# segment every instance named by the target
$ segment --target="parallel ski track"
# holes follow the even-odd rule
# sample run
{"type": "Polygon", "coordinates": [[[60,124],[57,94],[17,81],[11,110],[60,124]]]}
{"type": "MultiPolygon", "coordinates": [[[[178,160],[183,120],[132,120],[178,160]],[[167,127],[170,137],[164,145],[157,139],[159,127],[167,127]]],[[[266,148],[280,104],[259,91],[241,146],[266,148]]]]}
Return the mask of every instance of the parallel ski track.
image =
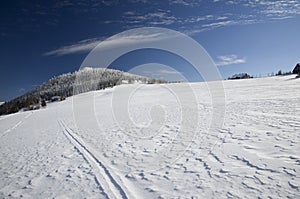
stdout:
{"type": "Polygon", "coordinates": [[[103,190],[102,190],[106,195],[106,197],[111,198],[119,198],[126,199],[129,197],[128,196],[123,188],[111,174],[110,172],[104,164],[87,148],[86,144],[71,131],[65,124],[62,120],[58,121],[63,131],[63,132],[67,138],[75,147],[81,154],[88,163],[92,166],[95,176],[97,184],[99,184],[103,190]]]}

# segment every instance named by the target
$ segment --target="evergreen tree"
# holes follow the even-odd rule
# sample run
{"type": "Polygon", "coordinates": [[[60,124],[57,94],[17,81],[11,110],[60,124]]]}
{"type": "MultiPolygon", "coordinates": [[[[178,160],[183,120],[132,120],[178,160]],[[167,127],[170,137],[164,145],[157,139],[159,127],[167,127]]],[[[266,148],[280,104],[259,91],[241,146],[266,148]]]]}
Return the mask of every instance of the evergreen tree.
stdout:
{"type": "Polygon", "coordinates": [[[283,74],[282,71],[283,70],[279,70],[277,74],[275,75],[280,76],[283,74]]]}
{"type": "Polygon", "coordinates": [[[41,106],[44,107],[46,107],[46,101],[43,99],[41,102],[41,106]]]}

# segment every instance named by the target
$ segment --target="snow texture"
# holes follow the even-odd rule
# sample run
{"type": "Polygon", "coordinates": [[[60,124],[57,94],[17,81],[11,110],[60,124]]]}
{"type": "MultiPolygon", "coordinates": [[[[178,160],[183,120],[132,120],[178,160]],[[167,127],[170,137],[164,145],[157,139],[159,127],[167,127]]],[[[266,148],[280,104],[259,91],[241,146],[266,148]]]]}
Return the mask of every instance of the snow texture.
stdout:
{"type": "MultiPolygon", "coordinates": [[[[223,128],[207,132],[211,110],[210,96],[205,83],[194,83],[190,84],[197,94],[199,117],[199,131],[182,156],[178,155],[176,151],[159,156],[163,163],[159,169],[153,170],[149,169],[157,162],[148,162],[168,145],[183,145],[186,143],[172,142],[172,138],[180,129],[180,112],[174,99],[162,85],[123,85],[109,89],[84,93],[68,98],[64,101],[48,104],[46,108],[30,112],[21,112],[0,117],[0,198],[160,198],[192,198],[268,198],[300,198],[300,92],[300,80],[290,76],[243,80],[224,81],[226,100],[226,114],[223,128]],[[152,117],[161,117],[150,112],[149,107],[159,101],[165,109],[165,122],[159,134],[151,135],[152,146],[146,139],[141,139],[147,132],[133,131],[137,136],[126,134],[117,123],[112,113],[111,96],[116,88],[125,89],[129,87],[140,87],[139,91],[132,99],[129,105],[134,122],[142,126],[147,125],[152,117]],[[90,104],[91,95],[94,101],[92,110],[90,104]],[[81,114],[73,115],[75,109],[81,114]]],[[[183,93],[185,84],[171,84],[183,93]]]]}

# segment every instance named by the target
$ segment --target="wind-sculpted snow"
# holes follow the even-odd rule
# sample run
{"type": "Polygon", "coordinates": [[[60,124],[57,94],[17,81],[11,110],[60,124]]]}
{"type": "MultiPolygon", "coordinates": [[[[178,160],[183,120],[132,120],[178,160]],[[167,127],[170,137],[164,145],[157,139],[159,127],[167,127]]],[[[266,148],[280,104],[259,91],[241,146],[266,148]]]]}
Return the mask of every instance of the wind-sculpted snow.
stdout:
{"type": "MultiPolygon", "coordinates": [[[[189,84],[196,93],[199,120],[197,132],[186,132],[187,135],[194,135],[189,144],[173,138],[180,132],[180,109],[177,102],[163,85],[124,85],[109,89],[84,93],[57,103],[48,104],[47,108],[31,112],[18,113],[0,117],[0,159],[0,198],[165,198],[236,198],[300,198],[300,92],[300,79],[296,79],[292,76],[245,80],[224,81],[226,97],[226,114],[223,128],[208,130],[211,121],[212,107],[209,92],[205,83],[195,83],[189,84]],[[112,110],[111,98],[116,88],[125,90],[129,87],[137,87],[138,91],[131,99],[129,104],[131,118],[136,126],[118,124],[112,110]],[[144,128],[154,117],[161,118],[160,114],[165,114],[162,127],[157,134],[144,128]],[[185,149],[183,154],[181,150],[162,153],[171,146],[175,149],[185,149]],[[161,104],[164,111],[150,108],[157,103],[161,104]],[[156,156],[160,158],[159,162],[151,162],[156,156]],[[74,107],[79,114],[73,117],[74,107]],[[93,99],[93,106],[90,106],[91,95],[93,99]]],[[[184,84],[170,84],[182,93],[186,92],[184,84]]],[[[182,108],[190,109],[187,102],[182,108]]]]}

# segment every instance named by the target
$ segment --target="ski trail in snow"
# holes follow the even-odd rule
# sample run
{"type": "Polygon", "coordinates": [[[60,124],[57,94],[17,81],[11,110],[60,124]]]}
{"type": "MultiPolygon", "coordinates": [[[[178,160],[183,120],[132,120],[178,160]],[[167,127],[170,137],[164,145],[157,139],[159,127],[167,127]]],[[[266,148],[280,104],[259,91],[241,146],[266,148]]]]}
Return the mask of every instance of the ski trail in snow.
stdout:
{"type": "Polygon", "coordinates": [[[5,131],[4,132],[1,136],[2,137],[6,135],[8,133],[15,129],[19,126],[27,119],[32,115],[32,112],[31,112],[25,116],[22,120],[17,123],[12,127],[8,129],[5,131]]]}
{"type": "Polygon", "coordinates": [[[89,150],[82,140],[75,135],[64,123],[64,122],[60,120],[58,121],[63,130],[63,132],[72,144],[76,147],[78,151],[91,166],[93,169],[95,176],[96,183],[103,189],[106,194],[108,198],[120,198],[127,199],[128,195],[122,187],[112,175],[105,165],[89,150]]]}

